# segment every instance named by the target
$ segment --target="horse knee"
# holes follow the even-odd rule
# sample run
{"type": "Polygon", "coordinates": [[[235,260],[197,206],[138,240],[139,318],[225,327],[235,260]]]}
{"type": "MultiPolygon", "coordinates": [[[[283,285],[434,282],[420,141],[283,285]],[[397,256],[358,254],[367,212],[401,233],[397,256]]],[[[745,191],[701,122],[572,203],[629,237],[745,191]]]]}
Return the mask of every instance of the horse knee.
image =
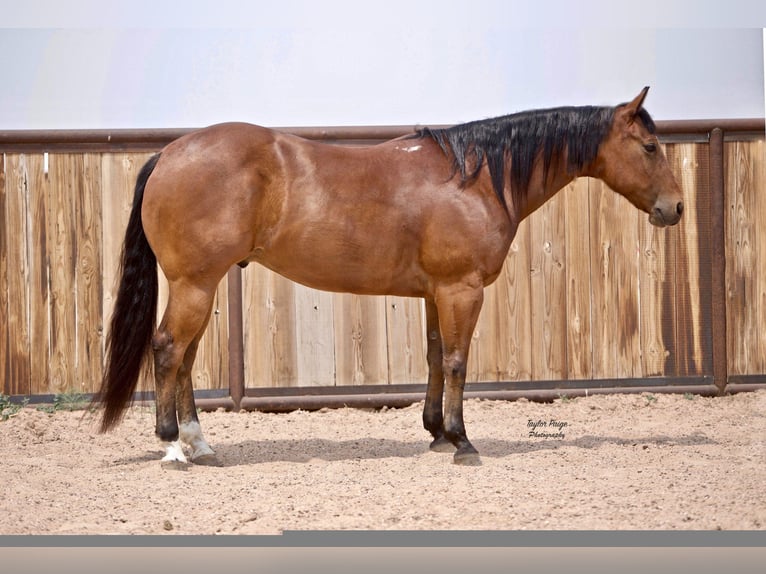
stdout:
{"type": "Polygon", "coordinates": [[[450,380],[455,381],[464,382],[467,371],[467,362],[465,357],[461,354],[455,353],[443,358],[443,367],[444,373],[450,380]]]}

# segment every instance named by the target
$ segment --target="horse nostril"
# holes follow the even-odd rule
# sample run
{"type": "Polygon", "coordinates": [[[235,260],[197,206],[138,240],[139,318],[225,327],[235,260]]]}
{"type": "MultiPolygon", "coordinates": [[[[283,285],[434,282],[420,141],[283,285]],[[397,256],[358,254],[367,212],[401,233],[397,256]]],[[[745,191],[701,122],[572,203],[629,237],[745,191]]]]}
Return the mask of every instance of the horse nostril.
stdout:
{"type": "Polygon", "coordinates": [[[684,208],[683,202],[678,202],[676,210],[678,215],[681,216],[683,212],[684,208]]]}

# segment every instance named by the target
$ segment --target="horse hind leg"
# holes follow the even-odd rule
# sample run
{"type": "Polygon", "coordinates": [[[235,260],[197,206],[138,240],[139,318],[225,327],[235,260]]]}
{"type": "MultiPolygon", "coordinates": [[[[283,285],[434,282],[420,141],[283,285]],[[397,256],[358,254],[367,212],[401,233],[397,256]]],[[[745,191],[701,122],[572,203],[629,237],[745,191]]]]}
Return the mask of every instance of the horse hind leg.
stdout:
{"type": "Polygon", "coordinates": [[[187,349],[183,362],[180,369],[177,383],[178,389],[176,400],[176,407],[178,411],[179,431],[179,437],[182,443],[186,444],[191,450],[190,458],[193,463],[201,465],[216,466],[220,465],[215,453],[204,438],[197,413],[193,390],[192,368],[200,340],[206,328],[207,321],[187,349]]]}
{"type": "Polygon", "coordinates": [[[200,450],[200,455],[207,454],[196,414],[191,386],[190,372],[199,339],[208,319],[216,287],[208,289],[179,281],[170,284],[168,303],[163,319],[152,340],[155,366],[156,434],[165,450],[163,461],[185,464],[187,461],[179,440],[192,441],[192,448],[200,450]],[[179,419],[182,424],[183,436],[179,433],[179,419]],[[176,409],[180,402],[180,414],[176,409]]]}

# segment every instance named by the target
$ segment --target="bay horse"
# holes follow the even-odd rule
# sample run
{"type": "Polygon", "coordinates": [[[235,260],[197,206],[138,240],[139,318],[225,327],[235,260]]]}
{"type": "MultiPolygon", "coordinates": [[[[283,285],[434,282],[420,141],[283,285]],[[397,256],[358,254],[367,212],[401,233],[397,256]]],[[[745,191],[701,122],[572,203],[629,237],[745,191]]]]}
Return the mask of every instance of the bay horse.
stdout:
{"type": "Polygon", "coordinates": [[[153,351],[156,407],[156,433],[165,450],[164,460],[186,463],[185,444],[193,463],[216,464],[215,454],[203,437],[196,411],[191,374],[198,344],[207,324],[218,284],[231,266],[257,262],[287,278],[318,290],[425,298],[428,377],[422,423],[433,437],[432,450],[453,451],[455,464],[480,464],[479,454],[467,437],[462,406],[470,341],[483,302],[483,289],[498,277],[519,223],[579,175],[598,178],[649,215],[649,222],[660,227],[677,224],[683,212],[682,194],[658,141],[654,122],[642,106],[649,87],[628,103],[612,107],[566,107],[531,111],[439,129],[424,129],[378,145],[353,147],[325,144],[244,123],[225,123],[198,130],[171,142],[145,164],[139,174],[121,258],[121,277],[107,341],[105,373],[94,402],[103,404],[102,433],[117,425],[133,397],[140,374],[151,367],[150,356],[153,351]],[[155,331],[158,284],[157,262],[168,280],[170,294],[163,318],[155,331]]]}

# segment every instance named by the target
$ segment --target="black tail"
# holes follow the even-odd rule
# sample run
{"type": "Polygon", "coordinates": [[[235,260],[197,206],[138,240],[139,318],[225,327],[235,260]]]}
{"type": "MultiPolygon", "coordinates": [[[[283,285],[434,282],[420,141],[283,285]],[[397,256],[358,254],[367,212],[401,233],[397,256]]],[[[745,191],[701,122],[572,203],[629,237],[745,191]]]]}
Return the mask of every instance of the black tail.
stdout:
{"type": "Polygon", "coordinates": [[[125,409],[131,402],[141,374],[150,366],[148,360],[152,337],[155,327],[158,292],[157,261],[145,235],[141,218],[141,210],[145,186],[161,155],[156,153],[142,168],[137,179],[133,204],[122,250],[120,265],[120,282],[106,342],[106,364],[100,390],[94,401],[102,404],[104,409],[100,432],[106,432],[119,423],[125,409]]]}

